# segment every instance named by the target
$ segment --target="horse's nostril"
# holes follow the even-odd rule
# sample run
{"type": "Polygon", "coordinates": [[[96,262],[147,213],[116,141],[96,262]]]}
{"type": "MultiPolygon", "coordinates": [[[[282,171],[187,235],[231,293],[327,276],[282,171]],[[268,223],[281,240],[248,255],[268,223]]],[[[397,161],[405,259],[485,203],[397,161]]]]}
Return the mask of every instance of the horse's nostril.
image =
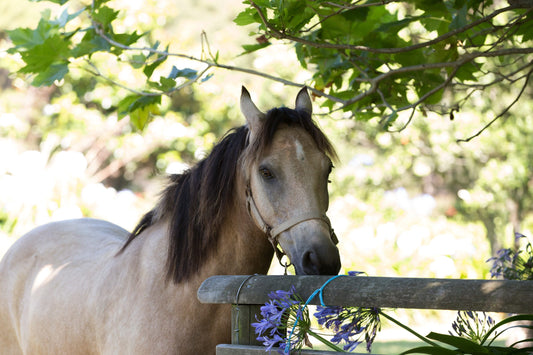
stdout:
{"type": "Polygon", "coordinates": [[[303,273],[307,275],[337,275],[341,267],[339,254],[337,248],[333,249],[330,254],[321,254],[315,250],[312,249],[305,252],[303,255],[301,260],[302,264],[301,263],[303,273]]]}
{"type": "Polygon", "coordinates": [[[302,264],[305,274],[310,275],[315,275],[319,274],[318,266],[319,264],[318,258],[315,252],[313,251],[308,251],[304,253],[303,257],[302,264]]]}

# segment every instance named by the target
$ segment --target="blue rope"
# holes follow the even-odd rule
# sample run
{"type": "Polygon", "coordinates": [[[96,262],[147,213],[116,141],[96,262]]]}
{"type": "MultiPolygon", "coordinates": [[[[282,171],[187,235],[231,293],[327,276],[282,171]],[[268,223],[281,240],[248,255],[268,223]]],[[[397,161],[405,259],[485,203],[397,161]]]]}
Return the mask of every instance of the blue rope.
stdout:
{"type": "MultiPolygon", "coordinates": [[[[302,312],[317,294],[319,295],[320,304],[324,307],[326,306],[323,299],[323,291],[326,286],[332,281],[340,277],[349,276],[343,274],[334,276],[329,279],[318,289],[313,292],[309,297],[302,307],[302,312]]],[[[284,353],[289,355],[290,351],[290,339],[291,339],[299,320],[300,315],[298,313],[294,324],[285,345],[284,353]]]]}

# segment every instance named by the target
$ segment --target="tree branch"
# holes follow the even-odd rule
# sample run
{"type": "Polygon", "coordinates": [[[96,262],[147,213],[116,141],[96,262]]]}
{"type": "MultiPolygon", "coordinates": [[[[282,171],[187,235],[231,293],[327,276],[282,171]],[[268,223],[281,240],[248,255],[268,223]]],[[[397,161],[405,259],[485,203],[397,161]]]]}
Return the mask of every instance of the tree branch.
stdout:
{"type": "MultiPolygon", "coordinates": [[[[206,65],[206,68],[201,72],[204,73],[212,67],[245,73],[265,78],[269,80],[276,81],[288,86],[301,87],[306,85],[278,77],[252,69],[223,64],[214,61],[198,58],[193,56],[180,53],[169,52],[147,47],[134,47],[125,45],[114,40],[107,36],[97,23],[93,22],[93,25],[97,34],[111,45],[124,50],[133,51],[147,51],[147,52],[164,56],[184,58],[193,62],[201,63],[206,65]]],[[[345,101],[312,87],[307,87],[314,95],[326,98],[334,102],[343,104],[345,101]]],[[[105,76],[98,72],[98,75],[107,80],[115,84],[135,93],[148,96],[154,96],[154,93],[144,93],[136,90],[130,89],[105,76]]],[[[198,74],[196,81],[201,77],[198,74]]],[[[175,87],[172,92],[177,90],[175,87]]]]}
{"type": "Polygon", "coordinates": [[[495,122],[508,112],[515,103],[518,102],[528,85],[528,83],[532,73],[533,73],[533,69],[531,69],[528,73],[525,80],[524,84],[516,98],[499,114],[487,124],[480,130],[476,133],[469,137],[465,139],[459,139],[455,140],[459,143],[462,142],[468,142],[482,134],[486,129],[487,129],[495,122]]]}
{"type": "Polygon", "coordinates": [[[397,48],[376,48],[358,45],[338,44],[327,42],[317,42],[294,36],[284,33],[276,29],[268,20],[260,7],[254,1],[250,0],[250,5],[255,8],[259,15],[263,24],[271,36],[277,39],[285,39],[313,47],[320,48],[343,50],[351,50],[368,52],[372,53],[393,54],[407,52],[436,44],[456,35],[464,32],[472,28],[490,20],[495,17],[504,12],[510,11],[519,8],[518,6],[509,6],[496,10],[492,13],[476,21],[470,23],[460,28],[453,30],[426,42],[422,42],[409,46],[397,48]]]}

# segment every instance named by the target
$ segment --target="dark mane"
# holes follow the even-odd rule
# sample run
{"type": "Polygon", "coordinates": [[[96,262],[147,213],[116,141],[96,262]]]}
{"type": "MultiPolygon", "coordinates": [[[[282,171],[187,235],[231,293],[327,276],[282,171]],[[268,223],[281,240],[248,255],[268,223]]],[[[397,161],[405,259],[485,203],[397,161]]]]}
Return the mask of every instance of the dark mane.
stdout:
{"type": "Polygon", "coordinates": [[[172,280],[177,283],[187,280],[198,272],[217,246],[219,232],[228,212],[234,197],[237,170],[244,152],[251,159],[258,157],[270,144],[279,125],[284,124],[301,126],[312,136],[318,147],[333,159],[336,157],[335,152],[328,140],[312,120],[307,112],[283,108],[274,108],[268,112],[262,130],[253,144],[248,146],[249,131],[247,125],[232,130],[216,145],[208,156],[183,174],[171,175],[169,184],[163,192],[156,207],[144,215],[129,237],[121,252],[144,230],[162,219],[169,219],[169,247],[167,259],[167,280],[172,280]]]}

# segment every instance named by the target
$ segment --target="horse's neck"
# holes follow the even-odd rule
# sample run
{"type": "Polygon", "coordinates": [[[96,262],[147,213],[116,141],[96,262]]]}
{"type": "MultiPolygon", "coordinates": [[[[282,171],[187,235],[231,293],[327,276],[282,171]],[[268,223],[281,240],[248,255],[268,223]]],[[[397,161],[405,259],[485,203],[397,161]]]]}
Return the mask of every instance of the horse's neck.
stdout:
{"type": "Polygon", "coordinates": [[[273,249],[266,237],[258,228],[253,221],[246,207],[246,201],[244,188],[245,184],[237,184],[236,188],[235,199],[232,206],[227,206],[230,211],[227,218],[221,229],[219,239],[214,252],[200,272],[200,276],[202,280],[210,276],[218,274],[253,274],[255,273],[266,274],[270,265],[273,254],[273,249]]]}
{"type": "MultiPolygon", "coordinates": [[[[198,284],[210,276],[220,274],[252,274],[257,273],[266,274],[270,265],[273,254],[273,249],[266,237],[254,224],[246,208],[245,193],[238,191],[235,196],[242,196],[234,201],[234,206],[228,207],[232,211],[220,231],[219,239],[208,260],[201,268],[199,273],[188,282],[189,285],[198,284]]],[[[166,261],[169,243],[168,234],[168,219],[163,219],[144,232],[151,235],[145,236],[140,257],[145,265],[153,265],[153,271],[157,270],[166,276],[166,261]]],[[[170,280],[169,285],[173,284],[170,280]]]]}
{"type": "MultiPolygon", "coordinates": [[[[273,249],[266,237],[255,225],[251,219],[248,212],[245,207],[241,208],[236,206],[232,215],[221,232],[220,239],[217,245],[217,249],[201,272],[202,276],[208,277],[212,275],[221,274],[234,274],[238,275],[259,273],[260,274],[266,274],[270,265],[273,254],[273,249]]],[[[244,202],[238,206],[246,206],[244,202]]]]}
{"type": "MultiPolygon", "coordinates": [[[[125,287],[131,287],[118,302],[118,306],[125,307],[124,313],[131,312],[131,304],[137,305],[135,309],[139,314],[132,315],[130,319],[151,319],[152,328],[157,330],[152,337],[160,336],[159,332],[163,328],[169,335],[162,345],[167,349],[179,349],[179,353],[188,354],[203,353],[213,353],[216,344],[230,341],[230,323],[229,308],[225,306],[200,304],[196,297],[197,289],[204,280],[213,275],[220,274],[244,274],[267,273],[273,254],[273,250],[266,238],[252,222],[244,200],[235,202],[229,217],[221,229],[219,239],[208,261],[202,267],[198,274],[183,282],[175,283],[171,280],[166,280],[166,262],[169,244],[168,229],[168,221],[162,220],[146,229],[124,252],[123,258],[127,265],[120,264],[119,269],[135,274],[135,280],[130,280],[125,287]],[[200,343],[190,342],[200,334],[205,335],[205,340],[200,343]],[[142,312],[150,312],[149,317],[142,312]],[[156,320],[154,314],[160,315],[156,320]]],[[[112,289],[101,294],[109,294],[116,287],[114,283],[107,286],[112,289]]]]}

